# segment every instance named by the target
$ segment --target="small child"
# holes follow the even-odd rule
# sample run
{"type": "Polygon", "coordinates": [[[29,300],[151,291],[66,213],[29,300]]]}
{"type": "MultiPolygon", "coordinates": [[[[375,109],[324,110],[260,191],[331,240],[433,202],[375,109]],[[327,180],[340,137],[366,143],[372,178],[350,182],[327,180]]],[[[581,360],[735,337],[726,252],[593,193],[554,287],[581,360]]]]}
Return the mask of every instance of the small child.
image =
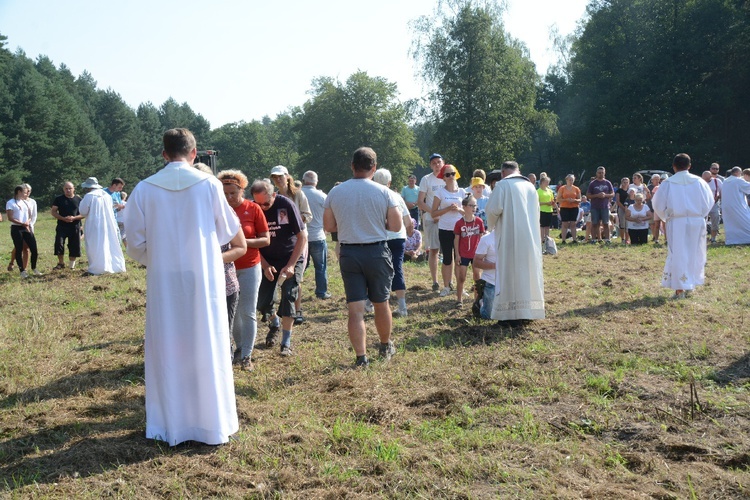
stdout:
{"type": "Polygon", "coordinates": [[[471,191],[476,200],[477,206],[475,215],[481,219],[486,229],[487,223],[485,208],[489,198],[488,196],[484,195],[484,190],[486,186],[483,179],[480,177],[473,177],[471,180],[471,191]]]}
{"type": "MultiPolygon", "coordinates": [[[[480,239],[485,230],[484,224],[480,218],[475,215],[477,204],[476,198],[470,194],[462,200],[462,204],[464,211],[464,216],[454,225],[454,247],[458,262],[456,269],[457,285],[456,289],[457,297],[457,303],[459,306],[463,304],[463,298],[471,296],[463,290],[466,279],[468,265],[472,262],[480,239]]],[[[474,280],[479,279],[480,270],[472,266],[474,280]]]]}

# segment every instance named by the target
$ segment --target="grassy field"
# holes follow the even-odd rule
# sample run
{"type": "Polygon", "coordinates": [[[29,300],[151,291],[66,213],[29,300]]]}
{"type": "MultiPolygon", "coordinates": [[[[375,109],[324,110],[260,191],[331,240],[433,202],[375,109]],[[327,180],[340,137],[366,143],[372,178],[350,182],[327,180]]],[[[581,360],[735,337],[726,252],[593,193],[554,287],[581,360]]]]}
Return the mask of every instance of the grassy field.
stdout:
{"type": "MultiPolygon", "coordinates": [[[[513,330],[471,320],[469,306],[456,310],[454,297],[440,298],[430,290],[429,273],[425,264],[407,265],[409,317],[393,321],[398,353],[389,364],[374,360],[368,370],[353,370],[354,355],[347,339],[343,289],[334,260],[330,268],[332,301],[314,299],[312,270],[306,274],[304,308],[308,322],[294,330],[295,356],[283,360],[276,351],[256,350],[256,371],[234,374],[241,429],[232,443],[217,447],[189,444],[172,448],[144,438],[143,332],[145,309],[145,271],[130,260],[127,275],[84,277],[85,257],[80,270],[52,272],[53,220],[45,216],[37,230],[44,276],[21,281],[17,273],[0,272],[0,490],[5,497],[157,497],[346,498],[367,497],[460,498],[734,498],[750,496],[750,329],[748,324],[750,248],[710,247],[706,283],[688,300],[670,301],[670,292],[658,287],[666,248],[579,245],[563,247],[558,255],[544,257],[547,319],[513,330]]],[[[11,247],[7,222],[0,226],[0,251],[7,256],[11,247]]],[[[376,357],[374,326],[369,318],[370,355],[376,357]]],[[[265,338],[266,326],[259,326],[259,339],[265,338]]]]}

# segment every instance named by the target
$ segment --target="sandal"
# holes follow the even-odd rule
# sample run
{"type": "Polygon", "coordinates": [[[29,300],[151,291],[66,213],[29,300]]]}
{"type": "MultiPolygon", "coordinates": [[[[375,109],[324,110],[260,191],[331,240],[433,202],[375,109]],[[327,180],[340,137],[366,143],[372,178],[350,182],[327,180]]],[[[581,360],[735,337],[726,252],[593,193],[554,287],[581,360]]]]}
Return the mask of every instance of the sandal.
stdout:
{"type": "Polygon", "coordinates": [[[61,270],[65,269],[65,265],[62,263],[58,263],[54,268],[53,266],[53,270],[61,270]]]}

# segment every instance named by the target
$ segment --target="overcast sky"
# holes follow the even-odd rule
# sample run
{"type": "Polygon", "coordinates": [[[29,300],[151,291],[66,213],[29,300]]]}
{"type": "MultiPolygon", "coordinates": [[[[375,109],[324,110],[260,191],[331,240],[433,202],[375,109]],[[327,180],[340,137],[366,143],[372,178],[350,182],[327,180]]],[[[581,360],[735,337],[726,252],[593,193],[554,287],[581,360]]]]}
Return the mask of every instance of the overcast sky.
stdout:
{"type": "MultiPolygon", "coordinates": [[[[432,15],[438,0],[330,0],[318,2],[299,0],[258,1],[224,0],[130,0],[118,3],[87,0],[0,0],[0,33],[8,37],[7,46],[12,52],[20,48],[32,59],[45,54],[58,66],[63,62],[76,76],[87,69],[102,89],[113,88],[133,108],[146,101],[159,106],[171,96],[180,103],[187,102],[194,111],[203,115],[216,128],[226,123],[272,117],[307,100],[313,78],[328,75],[344,81],[358,69],[397,83],[402,101],[422,95],[423,90],[409,51],[413,37],[409,23],[421,15],[432,15]]],[[[584,14],[587,0],[511,0],[504,18],[506,31],[526,44],[540,74],[556,61],[548,35],[553,24],[563,35],[572,32],[584,14]]]]}

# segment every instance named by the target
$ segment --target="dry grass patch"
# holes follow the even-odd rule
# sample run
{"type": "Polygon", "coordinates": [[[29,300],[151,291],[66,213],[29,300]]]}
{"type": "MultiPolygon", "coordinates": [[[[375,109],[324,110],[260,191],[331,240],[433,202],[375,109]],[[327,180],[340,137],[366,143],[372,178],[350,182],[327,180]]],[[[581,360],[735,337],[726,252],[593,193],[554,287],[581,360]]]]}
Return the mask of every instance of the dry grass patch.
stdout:
{"type": "MultiPolygon", "coordinates": [[[[673,302],[658,285],[666,248],[564,246],[556,257],[544,257],[548,319],[513,330],[470,319],[470,308],[456,309],[453,296],[441,299],[428,288],[430,281],[426,264],[407,264],[409,317],[393,321],[398,353],[389,364],[374,359],[369,370],[352,370],[354,358],[346,334],[346,311],[335,261],[330,267],[333,300],[314,299],[312,271],[304,282],[306,323],[294,330],[294,357],[283,360],[275,350],[256,349],[256,371],[234,374],[241,428],[233,442],[217,447],[187,444],[172,448],[145,439],[142,335],[145,310],[145,271],[131,261],[126,275],[86,277],[82,271],[53,272],[21,282],[16,274],[0,274],[4,302],[0,330],[0,486],[9,497],[265,497],[444,497],[735,498],[748,495],[750,440],[750,341],[745,316],[750,300],[747,272],[737,264],[747,261],[749,248],[710,247],[706,284],[689,300],[673,302]]],[[[43,249],[52,241],[53,221],[41,221],[37,234],[43,249]]],[[[57,260],[43,251],[39,269],[50,269],[57,260]]],[[[372,343],[376,341],[372,320],[368,320],[372,343]]],[[[10,249],[6,238],[0,248],[6,256],[10,249]]]]}

